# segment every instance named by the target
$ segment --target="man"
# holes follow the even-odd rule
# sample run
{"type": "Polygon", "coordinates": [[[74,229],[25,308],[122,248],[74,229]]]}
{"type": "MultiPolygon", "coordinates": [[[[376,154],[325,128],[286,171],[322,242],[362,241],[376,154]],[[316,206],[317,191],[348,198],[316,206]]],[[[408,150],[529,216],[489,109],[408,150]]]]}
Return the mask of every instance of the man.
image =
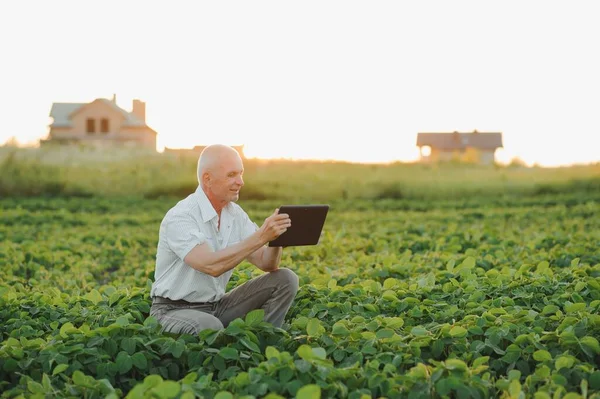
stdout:
{"type": "Polygon", "coordinates": [[[280,328],[298,289],[298,278],[292,270],[279,268],[282,252],[282,247],[269,247],[265,245],[284,233],[292,225],[288,214],[278,214],[278,209],[266,219],[260,228],[252,222],[246,212],[236,203],[243,184],[243,164],[240,156],[233,148],[222,145],[213,145],[204,149],[198,160],[197,175],[199,185],[195,192],[179,202],[167,212],[160,225],[156,259],[155,280],[151,290],[152,304],[150,314],[158,320],[165,332],[195,334],[204,329],[222,329],[235,319],[246,315],[249,311],[260,308],[264,309],[266,321],[280,328]],[[226,293],[226,286],[235,267],[243,261],[247,260],[266,273],[247,282],[226,293]]]}

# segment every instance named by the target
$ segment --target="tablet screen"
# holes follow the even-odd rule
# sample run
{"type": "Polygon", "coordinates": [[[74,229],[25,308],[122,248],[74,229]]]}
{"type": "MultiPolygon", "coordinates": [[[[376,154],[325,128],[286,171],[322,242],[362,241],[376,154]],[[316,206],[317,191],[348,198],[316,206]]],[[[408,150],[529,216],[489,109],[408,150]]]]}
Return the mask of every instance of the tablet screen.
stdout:
{"type": "Polygon", "coordinates": [[[329,208],[329,205],[313,204],[309,205],[284,205],[279,208],[279,213],[285,213],[289,215],[291,220],[291,227],[285,232],[277,238],[269,243],[270,247],[300,246],[307,245],[314,245],[318,244],[329,208]]]}

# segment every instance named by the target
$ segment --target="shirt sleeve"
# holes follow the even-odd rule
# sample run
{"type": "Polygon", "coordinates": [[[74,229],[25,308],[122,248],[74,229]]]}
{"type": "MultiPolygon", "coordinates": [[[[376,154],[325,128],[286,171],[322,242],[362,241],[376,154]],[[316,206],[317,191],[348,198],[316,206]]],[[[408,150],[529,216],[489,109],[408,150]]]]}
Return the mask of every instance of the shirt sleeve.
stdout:
{"type": "Polygon", "coordinates": [[[250,219],[246,212],[242,210],[241,231],[241,240],[245,240],[259,229],[259,226],[250,219]]]}
{"type": "Polygon", "coordinates": [[[196,245],[200,245],[206,242],[206,237],[201,231],[195,220],[190,215],[184,214],[176,214],[171,217],[167,223],[166,235],[168,247],[182,260],[196,245]]]}

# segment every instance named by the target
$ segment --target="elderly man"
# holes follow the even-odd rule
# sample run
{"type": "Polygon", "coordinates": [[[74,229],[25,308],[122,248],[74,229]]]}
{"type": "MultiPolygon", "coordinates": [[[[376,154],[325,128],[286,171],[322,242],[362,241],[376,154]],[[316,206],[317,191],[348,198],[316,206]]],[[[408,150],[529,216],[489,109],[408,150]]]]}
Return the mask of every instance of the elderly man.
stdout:
{"type": "Polygon", "coordinates": [[[246,315],[249,311],[260,308],[264,309],[266,321],[280,328],[298,290],[298,278],[292,270],[279,268],[282,252],[281,247],[269,247],[265,244],[284,233],[292,225],[288,214],[279,214],[277,209],[258,227],[241,207],[235,203],[243,186],[243,163],[238,153],[233,148],[222,145],[213,145],[204,149],[198,160],[197,176],[199,184],[195,192],[179,202],[167,212],[160,225],[156,259],[155,278],[151,291],[152,303],[150,314],[158,320],[165,332],[195,334],[204,329],[222,329],[235,319],[246,315]],[[234,268],[245,259],[266,273],[247,282],[226,293],[226,287],[234,268]]]}

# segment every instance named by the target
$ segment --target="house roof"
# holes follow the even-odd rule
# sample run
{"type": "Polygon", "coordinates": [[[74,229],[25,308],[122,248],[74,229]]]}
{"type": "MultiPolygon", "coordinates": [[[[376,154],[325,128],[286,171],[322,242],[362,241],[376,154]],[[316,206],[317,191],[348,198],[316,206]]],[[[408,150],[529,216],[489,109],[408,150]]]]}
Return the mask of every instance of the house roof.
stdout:
{"type": "Polygon", "coordinates": [[[449,133],[418,133],[417,138],[417,147],[428,146],[439,149],[448,150],[464,149],[469,147],[492,150],[503,147],[502,138],[502,133],[492,132],[483,133],[475,131],[471,133],[461,133],[457,132],[449,133]]]}
{"type": "Polygon", "coordinates": [[[51,108],[50,115],[53,119],[53,123],[49,126],[54,127],[71,127],[71,122],[69,118],[70,114],[84,105],[86,103],[53,103],[51,108]]]}
{"type": "MultiPolygon", "coordinates": [[[[53,103],[50,111],[50,115],[53,119],[53,123],[49,127],[72,127],[70,116],[89,103],[53,103]]],[[[96,100],[104,103],[121,113],[125,118],[124,126],[135,127],[147,127],[146,123],[130,112],[124,110],[111,100],[101,98],[96,100]]]]}

